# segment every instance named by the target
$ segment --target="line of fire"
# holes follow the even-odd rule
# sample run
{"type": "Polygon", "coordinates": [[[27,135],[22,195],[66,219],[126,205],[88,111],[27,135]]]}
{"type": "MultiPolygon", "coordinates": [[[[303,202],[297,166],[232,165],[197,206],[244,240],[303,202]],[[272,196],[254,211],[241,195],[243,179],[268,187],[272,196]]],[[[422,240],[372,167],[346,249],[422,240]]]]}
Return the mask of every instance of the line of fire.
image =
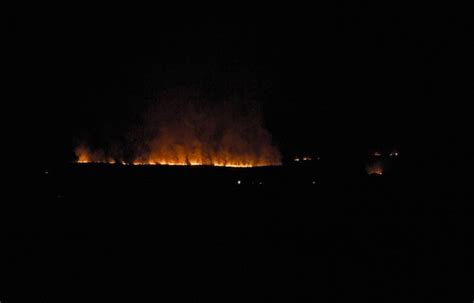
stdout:
{"type": "MultiPolygon", "coordinates": [[[[326,164],[321,154],[311,153],[300,153],[291,155],[284,158],[280,157],[271,158],[263,156],[243,157],[236,155],[223,154],[205,155],[200,151],[188,152],[181,150],[181,153],[175,153],[130,161],[115,159],[111,157],[107,157],[101,152],[94,152],[84,146],[79,146],[76,150],[77,164],[104,165],[129,166],[173,166],[186,167],[188,166],[240,168],[279,167],[318,169],[326,164]]],[[[399,158],[400,154],[398,149],[390,148],[392,149],[380,149],[368,151],[365,161],[365,172],[370,176],[381,176],[390,171],[399,158]]],[[[238,185],[242,184],[242,180],[236,180],[238,185]]],[[[255,184],[261,184],[260,180],[255,182],[255,184]]],[[[312,179],[311,183],[317,182],[312,179]]]]}

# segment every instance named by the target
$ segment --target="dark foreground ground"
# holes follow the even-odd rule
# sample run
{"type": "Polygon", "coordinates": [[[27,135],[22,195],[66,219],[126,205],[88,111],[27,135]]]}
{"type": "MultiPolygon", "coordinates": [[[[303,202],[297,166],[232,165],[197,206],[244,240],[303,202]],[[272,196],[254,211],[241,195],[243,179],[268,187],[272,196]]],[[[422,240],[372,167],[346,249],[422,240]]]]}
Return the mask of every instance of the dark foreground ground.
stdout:
{"type": "Polygon", "coordinates": [[[26,185],[3,203],[5,219],[2,225],[0,263],[0,299],[2,303],[27,302],[278,302],[472,302],[474,298],[474,234],[472,193],[468,179],[456,175],[440,180],[437,174],[403,166],[381,177],[364,175],[363,166],[351,173],[332,167],[282,167],[251,169],[237,169],[194,167],[144,167],[89,165],[66,165],[38,170],[21,180],[26,185]]]}

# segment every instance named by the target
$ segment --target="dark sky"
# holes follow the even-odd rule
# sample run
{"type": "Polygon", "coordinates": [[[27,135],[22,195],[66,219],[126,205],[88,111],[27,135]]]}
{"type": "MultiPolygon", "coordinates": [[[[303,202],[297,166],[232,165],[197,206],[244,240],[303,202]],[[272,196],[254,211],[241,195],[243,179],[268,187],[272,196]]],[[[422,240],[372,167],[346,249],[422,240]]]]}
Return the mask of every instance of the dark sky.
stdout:
{"type": "Polygon", "coordinates": [[[9,32],[7,70],[11,77],[11,102],[19,112],[14,127],[25,126],[19,141],[46,162],[66,161],[72,157],[74,140],[90,133],[113,137],[126,129],[158,94],[169,89],[196,88],[215,96],[239,96],[253,99],[262,107],[267,127],[284,153],[300,151],[319,151],[332,154],[351,153],[365,153],[368,147],[395,146],[416,151],[462,149],[462,153],[471,152],[463,147],[472,137],[468,105],[472,100],[473,35],[471,17],[460,12],[441,16],[426,9],[397,11],[392,8],[355,4],[295,12],[239,14],[218,13],[187,12],[159,10],[140,13],[127,10],[94,12],[72,8],[61,12],[45,9],[38,11],[13,11],[8,26],[9,32]]]}

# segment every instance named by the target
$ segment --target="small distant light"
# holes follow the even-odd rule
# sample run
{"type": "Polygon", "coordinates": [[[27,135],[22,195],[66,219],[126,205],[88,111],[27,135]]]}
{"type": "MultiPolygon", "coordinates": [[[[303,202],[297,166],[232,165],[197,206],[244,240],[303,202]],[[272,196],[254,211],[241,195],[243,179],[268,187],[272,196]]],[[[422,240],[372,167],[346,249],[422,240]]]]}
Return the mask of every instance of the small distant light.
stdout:
{"type": "Polygon", "coordinates": [[[241,180],[238,180],[237,183],[239,186],[241,184],[241,180]]]}
{"type": "Polygon", "coordinates": [[[316,181],[313,180],[312,183],[313,185],[316,184],[316,181]]]}
{"type": "Polygon", "coordinates": [[[390,153],[390,156],[394,157],[393,156],[397,157],[399,155],[400,154],[396,151],[394,151],[390,153]]]}
{"type": "Polygon", "coordinates": [[[44,174],[48,175],[50,173],[47,171],[45,171],[44,174]]]}
{"type": "Polygon", "coordinates": [[[263,182],[259,182],[259,185],[263,185],[263,182]]]}
{"type": "Polygon", "coordinates": [[[315,158],[318,160],[320,160],[320,157],[315,158]]]}
{"type": "Polygon", "coordinates": [[[299,158],[295,158],[294,160],[295,162],[299,162],[301,160],[299,158]]]}
{"type": "Polygon", "coordinates": [[[373,155],[379,157],[383,155],[379,152],[374,152],[373,155]]]}

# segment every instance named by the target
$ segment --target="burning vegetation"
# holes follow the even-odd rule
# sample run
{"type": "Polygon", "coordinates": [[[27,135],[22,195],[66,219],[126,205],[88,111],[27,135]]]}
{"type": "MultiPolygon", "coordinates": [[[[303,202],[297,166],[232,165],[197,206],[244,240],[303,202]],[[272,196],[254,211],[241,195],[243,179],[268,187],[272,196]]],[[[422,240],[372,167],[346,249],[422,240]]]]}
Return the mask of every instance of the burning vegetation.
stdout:
{"type": "Polygon", "coordinates": [[[261,115],[252,106],[244,106],[240,103],[226,102],[211,106],[194,97],[188,97],[183,100],[172,99],[165,103],[161,102],[149,110],[142,120],[139,126],[130,131],[125,141],[118,144],[114,144],[115,148],[108,150],[92,148],[83,143],[78,145],[75,151],[79,163],[113,163],[136,165],[201,165],[235,167],[275,166],[281,164],[281,156],[279,150],[273,145],[269,132],[264,128],[261,115]],[[122,146],[121,150],[115,146],[122,146]]]}

